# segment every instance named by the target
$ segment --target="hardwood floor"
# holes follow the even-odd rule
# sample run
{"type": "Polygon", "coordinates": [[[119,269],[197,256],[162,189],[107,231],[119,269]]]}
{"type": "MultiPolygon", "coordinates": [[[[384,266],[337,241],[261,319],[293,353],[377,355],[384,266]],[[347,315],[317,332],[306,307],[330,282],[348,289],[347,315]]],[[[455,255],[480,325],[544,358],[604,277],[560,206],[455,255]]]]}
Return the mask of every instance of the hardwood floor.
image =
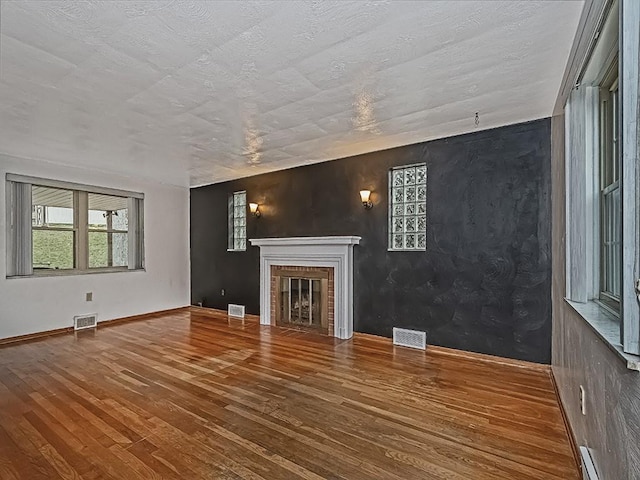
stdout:
{"type": "Polygon", "coordinates": [[[0,479],[7,479],[306,479],[519,479],[579,479],[549,373],[437,353],[394,348],[388,340],[361,334],[348,341],[234,321],[186,311],[101,328],[96,331],[62,335],[0,348],[0,479]]]}

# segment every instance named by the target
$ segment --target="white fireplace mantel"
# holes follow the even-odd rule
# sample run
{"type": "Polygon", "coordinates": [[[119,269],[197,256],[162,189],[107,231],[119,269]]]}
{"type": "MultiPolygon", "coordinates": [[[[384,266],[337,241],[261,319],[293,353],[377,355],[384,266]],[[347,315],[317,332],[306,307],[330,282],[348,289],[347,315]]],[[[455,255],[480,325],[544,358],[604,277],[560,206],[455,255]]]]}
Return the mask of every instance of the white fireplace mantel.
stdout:
{"type": "Polygon", "coordinates": [[[270,278],[272,266],[330,267],[334,269],[334,336],[343,339],[351,338],[353,331],[353,246],[359,244],[361,237],[357,236],[325,236],[321,237],[298,237],[250,239],[251,245],[260,247],[260,324],[271,325],[271,283],[270,278]]]}

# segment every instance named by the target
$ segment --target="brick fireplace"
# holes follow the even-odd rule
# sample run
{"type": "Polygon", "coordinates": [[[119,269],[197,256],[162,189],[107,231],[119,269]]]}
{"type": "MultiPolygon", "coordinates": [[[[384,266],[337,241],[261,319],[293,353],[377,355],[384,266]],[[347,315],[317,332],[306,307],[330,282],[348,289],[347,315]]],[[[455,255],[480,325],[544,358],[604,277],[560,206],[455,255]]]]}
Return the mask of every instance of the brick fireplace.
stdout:
{"type": "Polygon", "coordinates": [[[353,333],[353,246],[359,244],[360,237],[352,236],[331,236],[327,237],[297,237],[250,239],[251,245],[260,247],[260,324],[303,329],[322,333],[344,339],[350,338],[353,333]]]}

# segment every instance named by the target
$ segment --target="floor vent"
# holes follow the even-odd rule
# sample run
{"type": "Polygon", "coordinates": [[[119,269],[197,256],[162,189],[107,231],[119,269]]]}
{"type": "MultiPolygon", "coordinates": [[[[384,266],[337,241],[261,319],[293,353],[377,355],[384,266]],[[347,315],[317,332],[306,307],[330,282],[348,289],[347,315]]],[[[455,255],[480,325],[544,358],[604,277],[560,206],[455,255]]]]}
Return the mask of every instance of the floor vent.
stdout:
{"type": "Polygon", "coordinates": [[[425,350],[426,348],[426,332],[393,327],[393,343],[396,345],[408,347],[425,350]]]}
{"type": "Polygon", "coordinates": [[[74,316],[74,330],[79,330],[93,328],[97,326],[97,314],[88,314],[86,315],[74,316]]]}
{"type": "Polygon", "coordinates": [[[583,480],[598,480],[598,476],[589,451],[587,447],[581,446],[580,449],[580,453],[582,466],[583,480]]]}
{"type": "Polygon", "coordinates": [[[232,317],[243,318],[245,317],[245,305],[228,304],[228,315],[232,317]]]}

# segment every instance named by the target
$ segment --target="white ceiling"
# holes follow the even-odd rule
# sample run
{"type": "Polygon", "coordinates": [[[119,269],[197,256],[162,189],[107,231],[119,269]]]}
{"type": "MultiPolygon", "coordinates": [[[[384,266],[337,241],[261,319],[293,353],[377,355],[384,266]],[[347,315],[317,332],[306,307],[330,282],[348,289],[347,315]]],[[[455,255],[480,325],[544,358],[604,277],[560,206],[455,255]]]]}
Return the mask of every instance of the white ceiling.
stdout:
{"type": "Polygon", "coordinates": [[[152,1],[1,1],[0,88],[0,153],[150,178],[179,185],[212,183],[461,133],[550,116],[583,3],[579,1],[254,1],[244,2],[160,0],[152,1]],[[474,112],[479,112],[479,127],[474,126],[474,112]]]}

